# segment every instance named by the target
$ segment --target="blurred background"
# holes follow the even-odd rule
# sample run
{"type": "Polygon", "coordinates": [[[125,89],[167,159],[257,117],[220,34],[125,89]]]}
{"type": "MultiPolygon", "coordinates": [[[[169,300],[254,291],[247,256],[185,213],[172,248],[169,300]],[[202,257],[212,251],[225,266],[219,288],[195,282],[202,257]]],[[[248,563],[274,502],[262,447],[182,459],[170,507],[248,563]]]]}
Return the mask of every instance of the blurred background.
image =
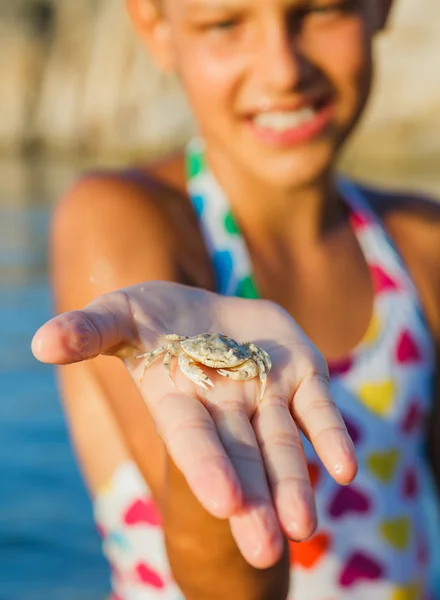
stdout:
{"type": "MultiPolygon", "coordinates": [[[[59,196],[81,171],[91,165],[122,165],[130,161],[149,160],[181,145],[192,133],[192,123],[177,83],[158,74],[136,41],[128,25],[121,0],[0,0],[0,565],[0,600],[103,600],[109,592],[107,567],[100,555],[99,540],[93,524],[90,506],[74,462],[57,396],[53,370],[35,362],[30,353],[30,338],[51,312],[46,263],[46,245],[50,211],[59,196]]],[[[344,153],[340,169],[367,182],[422,191],[440,199],[440,34],[440,0],[397,0],[389,28],[376,41],[377,69],[374,93],[363,122],[344,153]]]]}

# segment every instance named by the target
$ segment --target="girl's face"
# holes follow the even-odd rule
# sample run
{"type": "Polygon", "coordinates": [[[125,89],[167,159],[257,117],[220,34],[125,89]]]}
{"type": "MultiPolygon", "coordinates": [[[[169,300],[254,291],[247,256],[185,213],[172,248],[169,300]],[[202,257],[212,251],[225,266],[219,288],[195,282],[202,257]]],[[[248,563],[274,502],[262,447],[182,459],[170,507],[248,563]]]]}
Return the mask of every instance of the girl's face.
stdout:
{"type": "Polygon", "coordinates": [[[373,32],[373,0],[163,0],[162,12],[149,28],[150,48],[175,68],[186,92],[200,131],[212,156],[221,161],[237,166],[270,185],[285,188],[307,185],[316,181],[331,167],[338,149],[358,118],[367,99],[371,78],[371,39],[373,32]]]}

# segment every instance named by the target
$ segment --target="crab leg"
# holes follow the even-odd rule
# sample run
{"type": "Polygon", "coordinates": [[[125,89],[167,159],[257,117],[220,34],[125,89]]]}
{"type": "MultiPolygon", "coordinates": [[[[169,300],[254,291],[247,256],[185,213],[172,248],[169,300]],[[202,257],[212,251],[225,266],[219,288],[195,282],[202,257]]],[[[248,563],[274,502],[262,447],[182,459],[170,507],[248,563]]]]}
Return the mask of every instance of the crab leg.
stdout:
{"type": "Polygon", "coordinates": [[[268,353],[260,347],[253,343],[246,343],[242,345],[253,354],[258,356],[264,363],[266,368],[266,372],[270,371],[272,367],[272,362],[270,357],[268,353]]]}
{"type": "Polygon", "coordinates": [[[266,364],[257,354],[254,358],[259,368],[259,376],[261,384],[260,402],[262,399],[265,391],[267,379],[267,371],[266,364]]]}
{"type": "Polygon", "coordinates": [[[170,362],[171,356],[178,354],[179,344],[172,344],[172,343],[161,346],[152,352],[149,352],[136,356],[136,358],[145,358],[146,360],[140,380],[141,383],[148,367],[163,353],[165,352],[166,354],[164,358],[164,365],[168,375],[171,380],[170,366],[170,362]]]}
{"type": "Polygon", "coordinates": [[[260,401],[262,398],[265,391],[267,380],[267,365],[256,352],[253,357],[254,358],[249,359],[237,367],[231,368],[229,370],[223,369],[217,371],[224,376],[236,380],[246,380],[254,378],[258,373],[261,384],[260,401]]]}
{"type": "Polygon", "coordinates": [[[144,358],[146,359],[142,373],[140,379],[140,383],[142,380],[148,367],[163,353],[168,351],[170,346],[169,344],[161,346],[152,352],[144,353],[135,357],[140,359],[144,358]]]}
{"type": "Polygon", "coordinates": [[[183,352],[182,351],[178,357],[178,363],[181,370],[185,376],[196,384],[208,390],[208,385],[214,388],[214,384],[212,382],[199,367],[197,367],[191,357],[183,352]]]}
{"type": "Polygon", "coordinates": [[[174,348],[172,348],[167,351],[164,357],[163,364],[167,375],[170,380],[174,388],[175,384],[171,373],[171,358],[176,355],[176,352],[174,348]]]}
{"type": "Polygon", "coordinates": [[[180,342],[190,338],[186,337],[188,336],[182,336],[175,334],[169,334],[165,336],[165,338],[171,341],[180,342]]]}

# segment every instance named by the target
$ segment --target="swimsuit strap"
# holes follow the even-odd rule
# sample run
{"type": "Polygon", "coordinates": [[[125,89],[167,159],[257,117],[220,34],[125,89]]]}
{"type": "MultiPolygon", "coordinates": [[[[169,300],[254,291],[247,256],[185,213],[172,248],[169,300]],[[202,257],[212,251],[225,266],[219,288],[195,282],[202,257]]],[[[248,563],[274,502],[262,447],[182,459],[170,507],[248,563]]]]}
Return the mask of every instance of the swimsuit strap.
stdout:
{"type": "MultiPolygon", "coordinates": [[[[199,221],[202,233],[215,271],[218,293],[225,295],[259,299],[260,295],[255,281],[251,259],[245,241],[232,212],[228,199],[206,163],[203,142],[197,137],[188,144],[186,155],[187,179],[187,189],[199,221]]],[[[411,302],[420,306],[416,290],[401,258],[378,216],[374,213],[364,195],[357,186],[347,179],[341,177],[337,183],[349,211],[350,223],[359,243],[369,267],[375,291],[375,303],[385,289],[409,296],[411,302]]]]}

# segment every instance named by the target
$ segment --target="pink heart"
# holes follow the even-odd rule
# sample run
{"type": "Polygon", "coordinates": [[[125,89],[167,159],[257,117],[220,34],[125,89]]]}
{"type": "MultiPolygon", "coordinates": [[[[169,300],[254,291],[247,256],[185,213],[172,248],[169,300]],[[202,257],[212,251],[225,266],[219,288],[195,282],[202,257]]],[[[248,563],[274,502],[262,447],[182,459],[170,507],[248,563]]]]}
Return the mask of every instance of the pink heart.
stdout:
{"type": "Polygon", "coordinates": [[[342,414],[343,419],[347,428],[349,434],[354,444],[356,445],[360,439],[361,436],[359,428],[344,414],[342,414]]]}
{"type": "Polygon", "coordinates": [[[159,526],[161,522],[160,516],[152,500],[150,499],[145,500],[137,500],[128,509],[124,516],[124,524],[129,525],[146,524],[154,526],[159,526]]]}
{"type": "Polygon", "coordinates": [[[340,376],[345,374],[350,371],[354,360],[350,357],[339,361],[328,361],[328,365],[330,376],[340,376]]]}
{"type": "Polygon", "coordinates": [[[404,331],[401,336],[398,343],[396,356],[397,360],[400,364],[411,362],[418,362],[421,358],[421,353],[409,331],[404,331]]]}
{"type": "Polygon", "coordinates": [[[419,565],[424,566],[427,564],[429,556],[429,548],[428,550],[427,542],[421,538],[420,537],[417,541],[417,560],[419,564],[419,565]]]}
{"type": "Polygon", "coordinates": [[[414,469],[409,469],[405,474],[404,478],[403,489],[403,496],[410,499],[413,498],[417,495],[418,489],[418,482],[416,473],[414,469]]]}
{"type": "Polygon", "coordinates": [[[136,565],[135,570],[138,577],[141,582],[146,585],[150,585],[158,589],[161,589],[165,587],[165,583],[158,573],[150,568],[144,563],[140,563],[136,565]]]}
{"type": "Polygon", "coordinates": [[[370,507],[370,502],[366,495],[351,486],[346,487],[341,487],[337,492],[330,507],[330,515],[334,518],[339,518],[349,513],[365,513],[369,511],[370,507]]]}
{"type": "Polygon", "coordinates": [[[398,285],[380,266],[376,265],[370,265],[370,270],[375,290],[379,293],[398,289],[398,285]]]}
{"type": "Polygon", "coordinates": [[[414,433],[417,429],[422,423],[424,419],[424,411],[419,400],[414,400],[410,405],[402,423],[402,428],[404,433],[409,434],[414,433]]]}
{"type": "Polygon", "coordinates": [[[358,581],[361,580],[376,580],[380,578],[383,572],[382,567],[376,562],[365,554],[359,552],[353,554],[340,575],[340,584],[344,587],[350,587],[358,581]]]}

